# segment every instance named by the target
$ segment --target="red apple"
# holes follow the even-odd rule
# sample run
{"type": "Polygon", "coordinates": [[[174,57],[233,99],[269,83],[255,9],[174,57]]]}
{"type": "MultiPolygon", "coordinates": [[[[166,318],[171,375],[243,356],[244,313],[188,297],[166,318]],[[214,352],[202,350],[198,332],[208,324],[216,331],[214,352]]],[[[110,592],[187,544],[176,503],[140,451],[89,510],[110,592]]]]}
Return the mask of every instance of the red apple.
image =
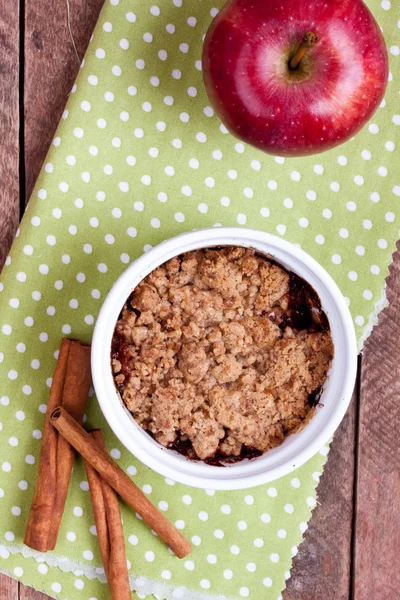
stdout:
{"type": "Polygon", "coordinates": [[[212,22],[205,39],[203,51],[203,68],[205,85],[213,108],[231,133],[246,142],[268,153],[283,156],[304,156],[328,150],[344,142],[356,134],[370,118],[381,102],[386,88],[388,76],[388,58],[385,43],[378,24],[362,0],[230,0],[212,22]]]}

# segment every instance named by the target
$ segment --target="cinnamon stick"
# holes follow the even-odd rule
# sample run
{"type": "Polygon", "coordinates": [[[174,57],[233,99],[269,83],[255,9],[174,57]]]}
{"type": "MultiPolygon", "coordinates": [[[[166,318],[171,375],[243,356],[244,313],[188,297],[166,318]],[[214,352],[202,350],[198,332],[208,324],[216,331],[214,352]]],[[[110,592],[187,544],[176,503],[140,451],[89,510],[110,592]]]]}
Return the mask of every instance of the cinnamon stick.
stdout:
{"type": "MultiPolygon", "coordinates": [[[[77,422],[82,423],[91,383],[91,371],[90,358],[91,348],[76,341],[71,342],[61,405],[70,413],[77,422]]],[[[74,459],[74,450],[68,442],[62,436],[58,436],[57,445],[57,487],[47,549],[51,550],[55,548],[68,491],[74,459]]]]}
{"type": "Polygon", "coordinates": [[[45,417],[36,483],[24,539],[26,545],[38,551],[43,552],[47,551],[47,547],[56,491],[57,449],[57,443],[58,433],[50,423],[50,413],[61,403],[71,343],[71,340],[63,338],[56,366],[54,373],[45,417]]]}
{"type": "MultiPolygon", "coordinates": [[[[85,460],[85,466],[88,474],[89,486],[91,486],[90,479],[95,487],[90,489],[97,531],[104,568],[111,593],[112,600],[130,600],[131,596],[123,531],[117,496],[113,490],[97,473],[85,460]],[[105,507],[104,515],[100,514],[105,507]],[[104,541],[104,530],[107,537],[104,541]]],[[[95,430],[89,433],[102,451],[108,453],[102,434],[101,430],[95,430]]]]}
{"type": "Polygon", "coordinates": [[[56,407],[66,402],[69,407],[73,404],[73,409],[78,418],[80,414],[83,416],[90,385],[90,347],[75,341],[63,338],[50,391],[43,431],[38,470],[34,493],[25,533],[24,543],[35,550],[43,552],[54,548],[65,503],[65,499],[73,463],[70,468],[65,464],[58,448],[59,439],[63,439],[50,424],[50,415],[56,407]],[[81,375],[76,376],[79,368],[81,375]],[[60,459],[63,465],[60,470],[60,459]]]}
{"type": "Polygon", "coordinates": [[[109,570],[110,548],[110,544],[107,520],[106,508],[103,493],[101,478],[95,469],[86,461],[84,462],[88,480],[90,493],[96,528],[98,541],[102,562],[107,579],[109,582],[109,570]]]}
{"type": "Polygon", "coordinates": [[[175,553],[180,558],[187,556],[191,550],[191,545],[182,535],[152,504],[141,491],[107,454],[101,450],[93,439],[73,418],[63,407],[57,407],[50,416],[51,423],[116,492],[129,504],[175,553]]]}

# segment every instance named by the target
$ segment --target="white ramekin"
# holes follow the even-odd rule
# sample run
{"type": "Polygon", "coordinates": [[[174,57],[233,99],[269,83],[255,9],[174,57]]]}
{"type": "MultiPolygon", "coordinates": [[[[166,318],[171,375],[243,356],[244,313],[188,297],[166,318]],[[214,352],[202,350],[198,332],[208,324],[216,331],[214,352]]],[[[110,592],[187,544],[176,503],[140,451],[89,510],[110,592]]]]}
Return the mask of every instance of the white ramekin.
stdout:
{"type": "Polygon", "coordinates": [[[146,465],[164,476],[179,482],[200,488],[229,490],[246,488],[272,481],[296,469],[312,457],[330,439],[344,416],[350,401],[356,377],[357,363],[357,348],[353,323],[345,301],[338,287],[329,274],[310,256],[298,247],[278,237],[261,231],[242,228],[220,227],[189,232],[163,242],[133,262],[114,284],[100,311],[95,328],[92,346],[92,374],[97,397],[104,415],[115,434],[128,450],[146,465]],[[130,293],[145,276],[158,266],[176,255],[196,249],[222,245],[234,245],[254,248],[258,251],[272,256],[281,264],[309,282],[318,294],[329,320],[335,351],[333,362],[316,414],[302,430],[286,438],[280,446],[251,461],[245,460],[222,468],[191,461],[174,451],[165,448],[149,436],[135,421],[123,404],[114,385],[110,362],[111,343],[115,325],[122,307],[130,293]]]}

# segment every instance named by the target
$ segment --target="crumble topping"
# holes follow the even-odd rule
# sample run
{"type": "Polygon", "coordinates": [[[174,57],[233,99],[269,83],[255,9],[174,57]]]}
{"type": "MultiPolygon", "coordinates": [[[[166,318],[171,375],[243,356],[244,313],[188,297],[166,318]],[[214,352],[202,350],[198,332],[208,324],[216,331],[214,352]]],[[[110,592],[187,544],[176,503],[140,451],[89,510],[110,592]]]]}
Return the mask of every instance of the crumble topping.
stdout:
{"type": "Polygon", "coordinates": [[[239,247],[195,250],[173,258],[149,274],[133,291],[124,305],[114,332],[111,362],[115,382],[123,400],[139,425],[150,433],[162,445],[172,447],[184,442],[191,447],[191,457],[206,460],[216,456],[238,457],[248,449],[264,452],[280,444],[289,433],[297,430],[314,411],[315,399],[326,378],[333,356],[333,347],[328,322],[315,292],[304,280],[253,250],[239,247]]]}

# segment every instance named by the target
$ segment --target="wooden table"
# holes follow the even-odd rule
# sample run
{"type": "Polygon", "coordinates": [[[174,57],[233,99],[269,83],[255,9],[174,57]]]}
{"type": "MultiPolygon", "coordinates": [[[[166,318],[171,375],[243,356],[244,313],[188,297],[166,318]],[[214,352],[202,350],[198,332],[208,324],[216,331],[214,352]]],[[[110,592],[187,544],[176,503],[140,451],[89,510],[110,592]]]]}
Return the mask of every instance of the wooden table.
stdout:
{"type": "MultiPolygon", "coordinates": [[[[350,408],[335,437],[318,491],[318,504],[294,562],[291,578],[283,595],[284,600],[400,600],[400,566],[399,561],[400,529],[400,447],[399,442],[400,368],[397,356],[400,331],[400,249],[395,255],[388,283],[389,307],[380,315],[379,324],[367,342],[359,364],[358,382],[350,408]]],[[[0,268],[2,266],[58,122],[79,66],[68,31],[66,0],[0,0],[0,136],[2,143],[0,154],[0,268]]],[[[72,30],[78,52],[82,58],[102,4],[102,0],[69,0],[72,30]]],[[[0,600],[43,600],[48,597],[0,574],[0,600]]]]}

